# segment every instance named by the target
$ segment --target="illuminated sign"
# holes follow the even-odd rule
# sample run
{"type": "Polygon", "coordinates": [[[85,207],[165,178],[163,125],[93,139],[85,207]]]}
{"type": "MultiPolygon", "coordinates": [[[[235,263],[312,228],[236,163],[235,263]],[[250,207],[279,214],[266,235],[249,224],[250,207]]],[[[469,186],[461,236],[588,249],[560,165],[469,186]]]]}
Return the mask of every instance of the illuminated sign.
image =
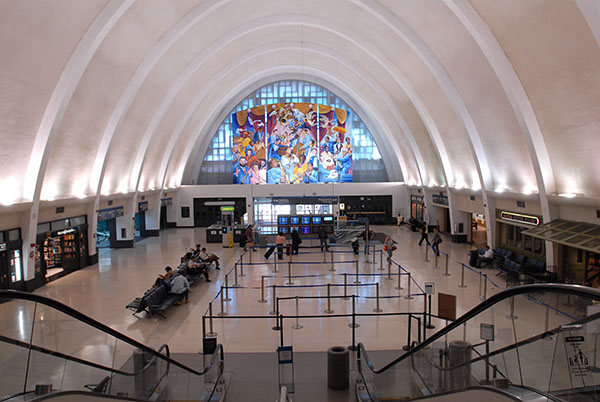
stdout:
{"type": "Polygon", "coordinates": [[[148,201],[143,201],[138,203],[138,210],[139,212],[143,212],[148,211],[149,207],[149,205],[148,201]]]}
{"type": "Polygon", "coordinates": [[[448,198],[446,195],[434,194],[433,193],[432,198],[433,203],[442,205],[447,206],[449,205],[448,198]]]}
{"type": "Polygon", "coordinates": [[[510,212],[505,211],[501,211],[500,215],[501,219],[525,224],[534,226],[539,225],[540,221],[538,217],[534,216],[521,214],[510,212]]]}
{"type": "Polygon", "coordinates": [[[235,208],[234,206],[221,206],[220,209],[223,212],[233,212],[235,208]]]}
{"type": "Polygon", "coordinates": [[[57,232],[58,235],[62,235],[71,233],[75,232],[75,229],[69,228],[71,229],[66,229],[62,231],[57,232]]]}
{"type": "Polygon", "coordinates": [[[0,243],[0,251],[6,251],[7,247],[6,243],[0,243]]]}

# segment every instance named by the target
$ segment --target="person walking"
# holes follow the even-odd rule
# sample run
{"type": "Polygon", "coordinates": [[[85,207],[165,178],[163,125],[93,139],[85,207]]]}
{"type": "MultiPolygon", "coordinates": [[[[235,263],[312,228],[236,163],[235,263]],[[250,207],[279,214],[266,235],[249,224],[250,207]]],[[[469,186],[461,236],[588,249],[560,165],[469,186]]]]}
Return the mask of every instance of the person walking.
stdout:
{"type": "Polygon", "coordinates": [[[392,257],[394,246],[394,242],[392,238],[388,235],[385,240],[384,245],[384,251],[388,252],[387,253],[387,261],[390,262],[392,257]]]}
{"type": "Polygon", "coordinates": [[[439,244],[443,243],[442,242],[442,240],[437,228],[434,228],[434,233],[432,239],[432,248],[435,252],[438,257],[439,257],[440,253],[439,248],[439,244]]]}
{"type": "Polygon", "coordinates": [[[246,237],[246,247],[248,247],[252,249],[252,251],[256,251],[255,244],[253,228],[253,224],[249,224],[245,231],[246,237]]]}
{"type": "Polygon", "coordinates": [[[299,248],[302,241],[298,232],[297,229],[293,228],[291,235],[292,241],[292,255],[294,254],[298,255],[299,253],[299,248]]]}
{"type": "Polygon", "coordinates": [[[276,239],[277,255],[279,260],[283,260],[283,252],[284,244],[286,239],[282,232],[278,232],[276,239]]]}
{"type": "Polygon", "coordinates": [[[427,245],[431,245],[431,244],[428,238],[428,226],[425,224],[423,224],[420,229],[421,237],[421,238],[418,244],[421,246],[424,239],[426,241],[427,245]]]}
{"type": "Polygon", "coordinates": [[[320,246],[322,252],[324,249],[329,252],[328,236],[323,226],[321,226],[318,233],[318,237],[320,241],[320,246]]]}

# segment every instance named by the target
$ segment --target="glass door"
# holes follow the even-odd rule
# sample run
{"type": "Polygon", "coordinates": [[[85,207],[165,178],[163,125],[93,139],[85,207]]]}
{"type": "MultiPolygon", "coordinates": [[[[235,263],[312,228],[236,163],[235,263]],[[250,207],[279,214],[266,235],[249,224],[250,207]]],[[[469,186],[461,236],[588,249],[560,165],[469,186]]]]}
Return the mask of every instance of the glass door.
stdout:
{"type": "Polygon", "coordinates": [[[5,250],[0,252],[0,288],[3,289],[8,289],[10,284],[9,277],[9,271],[7,261],[7,256],[8,252],[5,250]]]}

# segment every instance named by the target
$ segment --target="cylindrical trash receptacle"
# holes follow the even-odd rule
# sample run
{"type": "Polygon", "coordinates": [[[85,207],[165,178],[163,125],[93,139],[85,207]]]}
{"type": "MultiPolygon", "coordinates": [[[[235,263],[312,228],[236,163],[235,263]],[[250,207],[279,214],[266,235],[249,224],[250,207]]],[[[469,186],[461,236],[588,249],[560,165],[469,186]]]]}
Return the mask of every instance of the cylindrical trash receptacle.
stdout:
{"type": "Polygon", "coordinates": [[[339,346],[335,346],[328,349],[327,354],[327,364],[328,384],[328,388],[335,390],[344,390],[348,388],[349,384],[349,350],[345,347],[339,346]]]}
{"type": "Polygon", "coordinates": [[[456,340],[449,343],[449,353],[448,355],[450,371],[450,382],[449,386],[450,390],[458,390],[470,386],[471,370],[471,364],[461,365],[471,360],[471,351],[472,347],[469,342],[458,340],[456,340]]]}

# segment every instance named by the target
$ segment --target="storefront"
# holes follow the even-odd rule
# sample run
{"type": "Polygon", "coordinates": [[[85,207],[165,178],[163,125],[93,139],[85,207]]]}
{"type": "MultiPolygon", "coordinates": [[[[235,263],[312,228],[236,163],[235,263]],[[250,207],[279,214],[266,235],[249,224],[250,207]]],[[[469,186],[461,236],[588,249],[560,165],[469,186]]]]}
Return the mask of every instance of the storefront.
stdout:
{"type": "Polygon", "coordinates": [[[556,273],[559,281],[570,283],[581,284],[592,287],[600,288],[600,225],[583,222],[570,221],[558,219],[528,230],[522,233],[526,236],[532,237],[536,240],[543,242],[548,241],[558,244],[556,273]]]}
{"type": "Polygon", "coordinates": [[[518,254],[523,255],[529,259],[533,258],[542,261],[546,260],[545,242],[540,239],[524,233],[527,230],[536,227],[542,223],[542,217],[536,215],[519,213],[496,209],[496,233],[497,243],[496,247],[501,247],[512,251],[518,254]]]}
{"type": "Polygon", "coordinates": [[[418,219],[416,220],[423,221],[424,219],[424,197],[422,196],[415,195],[411,194],[410,198],[411,206],[411,218],[418,219]]]}
{"type": "Polygon", "coordinates": [[[0,289],[6,289],[25,290],[25,285],[23,279],[22,248],[21,229],[15,229],[0,231],[0,289]]]}
{"type": "Polygon", "coordinates": [[[451,233],[451,225],[449,207],[449,203],[448,196],[442,193],[438,194],[432,194],[432,203],[429,209],[430,218],[428,223],[431,225],[436,225],[439,227],[439,231],[443,233],[451,233]],[[434,215],[438,218],[434,220],[431,219],[431,215],[434,215]]]}
{"type": "Polygon", "coordinates": [[[36,243],[35,259],[36,271],[36,287],[43,285],[45,283],[61,277],[71,272],[89,265],[87,234],[87,220],[86,216],[80,216],[42,223],[38,224],[38,231],[36,243]]]}

